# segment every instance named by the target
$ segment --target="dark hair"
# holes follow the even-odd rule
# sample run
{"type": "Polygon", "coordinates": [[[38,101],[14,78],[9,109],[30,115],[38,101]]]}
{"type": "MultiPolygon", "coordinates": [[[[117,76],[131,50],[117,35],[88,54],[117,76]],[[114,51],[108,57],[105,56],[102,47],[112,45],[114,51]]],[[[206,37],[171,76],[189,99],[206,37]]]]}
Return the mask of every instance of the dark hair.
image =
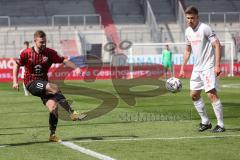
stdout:
{"type": "Polygon", "coordinates": [[[198,9],[197,8],[193,6],[190,6],[186,8],[185,13],[186,14],[191,14],[198,15],[198,9]]]}
{"type": "Polygon", "coordinates": [[[29,42],[28,41],[24,41],[24,45],[25,45],[29,46],[29,42]]]}
{"type": "Polygon", "coordinates": [[[34,39],[38,37],[42,38],[46,37],[46,36],[45,32],[41,30],[37,30],[34,34],[34,39]]]}

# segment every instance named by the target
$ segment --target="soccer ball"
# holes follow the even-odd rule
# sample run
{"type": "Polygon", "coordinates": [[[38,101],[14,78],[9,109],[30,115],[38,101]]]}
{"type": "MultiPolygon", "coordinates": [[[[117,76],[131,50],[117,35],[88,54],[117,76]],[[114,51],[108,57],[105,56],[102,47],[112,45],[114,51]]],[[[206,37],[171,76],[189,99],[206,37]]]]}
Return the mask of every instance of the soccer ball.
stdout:
{"type": "Polygon", "coordinates": [[[182,88],[182,83],[178,78],[172,77],[168,79],[167,80],[165,84],[166,89],[171,92],[173,93],[180,92],[182,88]]]}

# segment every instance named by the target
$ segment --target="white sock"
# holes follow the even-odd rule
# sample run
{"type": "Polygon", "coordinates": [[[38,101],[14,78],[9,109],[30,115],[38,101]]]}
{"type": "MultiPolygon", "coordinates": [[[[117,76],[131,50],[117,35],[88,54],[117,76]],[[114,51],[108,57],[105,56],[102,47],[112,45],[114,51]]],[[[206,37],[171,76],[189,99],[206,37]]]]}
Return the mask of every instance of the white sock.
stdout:
{"type": "Polygon", "coordinates": [[[217,125],[221,126],[219,127],[224,127],[223,118],[223,114],[221,101],[218,99],[216,102],[212,103],[212,104],[216,118],[217,118],[217,125]]]}
{"type": "Polygon", "coordinates": [[[23,88],[25,96],[28,96],[29,94],[24,83],[23,84],[23,88]]]}
{"type": "Polygon", "coordinates": [[[199,100],[195,101],[193,101],[195,107],[198,113],[201,118],[202,122],[202,124],[209,124],[210,123],[207,113],[205,109],[205,105],[203,100],[201,97],[199,100]]]}

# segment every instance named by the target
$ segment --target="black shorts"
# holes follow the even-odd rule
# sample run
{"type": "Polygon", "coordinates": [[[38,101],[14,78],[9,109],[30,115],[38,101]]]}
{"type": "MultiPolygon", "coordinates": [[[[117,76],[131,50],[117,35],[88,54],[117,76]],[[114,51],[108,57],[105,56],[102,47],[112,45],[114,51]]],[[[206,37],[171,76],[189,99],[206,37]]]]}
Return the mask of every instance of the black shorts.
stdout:
{"type": "Polygon", "coordinates": [[[41,98],[44,105],[46,104],[46,103],[49,99],[53,99],[54,97],[54,95],[52,94],[47,94],[46,91],[46,86],[48,82],[49,81],[38,80],[34,80],[36,81],[32,81],[27,87],[27,90],[33,95],[41,98]]]}

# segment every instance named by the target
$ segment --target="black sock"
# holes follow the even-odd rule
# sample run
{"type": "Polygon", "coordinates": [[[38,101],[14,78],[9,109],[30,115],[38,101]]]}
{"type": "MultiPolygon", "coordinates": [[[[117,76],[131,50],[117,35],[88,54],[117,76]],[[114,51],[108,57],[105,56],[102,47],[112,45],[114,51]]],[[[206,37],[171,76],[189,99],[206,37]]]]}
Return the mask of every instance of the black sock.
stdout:
{"type": "Polygon", "coordinates": [[[54,98],[58,101],[63,100],[61,99],[66,99],[64,95],[60,92],[58,92],[54,94],[54,98]]]}
{"type": "Polygon", "coordinates": [[[50,135],[51,135],[55,134],[58,122],[58,118],[57,117],[54,113],[50,113],[49,116],[49,125],[50,135]]]}
{"type": "Polygon", "coordinates": [[[54,94],[54,96],[58,103],[70,114],[74,112],[74,110],[73,110],[63,94],[60,92],[58,92],[54,94]]]}

